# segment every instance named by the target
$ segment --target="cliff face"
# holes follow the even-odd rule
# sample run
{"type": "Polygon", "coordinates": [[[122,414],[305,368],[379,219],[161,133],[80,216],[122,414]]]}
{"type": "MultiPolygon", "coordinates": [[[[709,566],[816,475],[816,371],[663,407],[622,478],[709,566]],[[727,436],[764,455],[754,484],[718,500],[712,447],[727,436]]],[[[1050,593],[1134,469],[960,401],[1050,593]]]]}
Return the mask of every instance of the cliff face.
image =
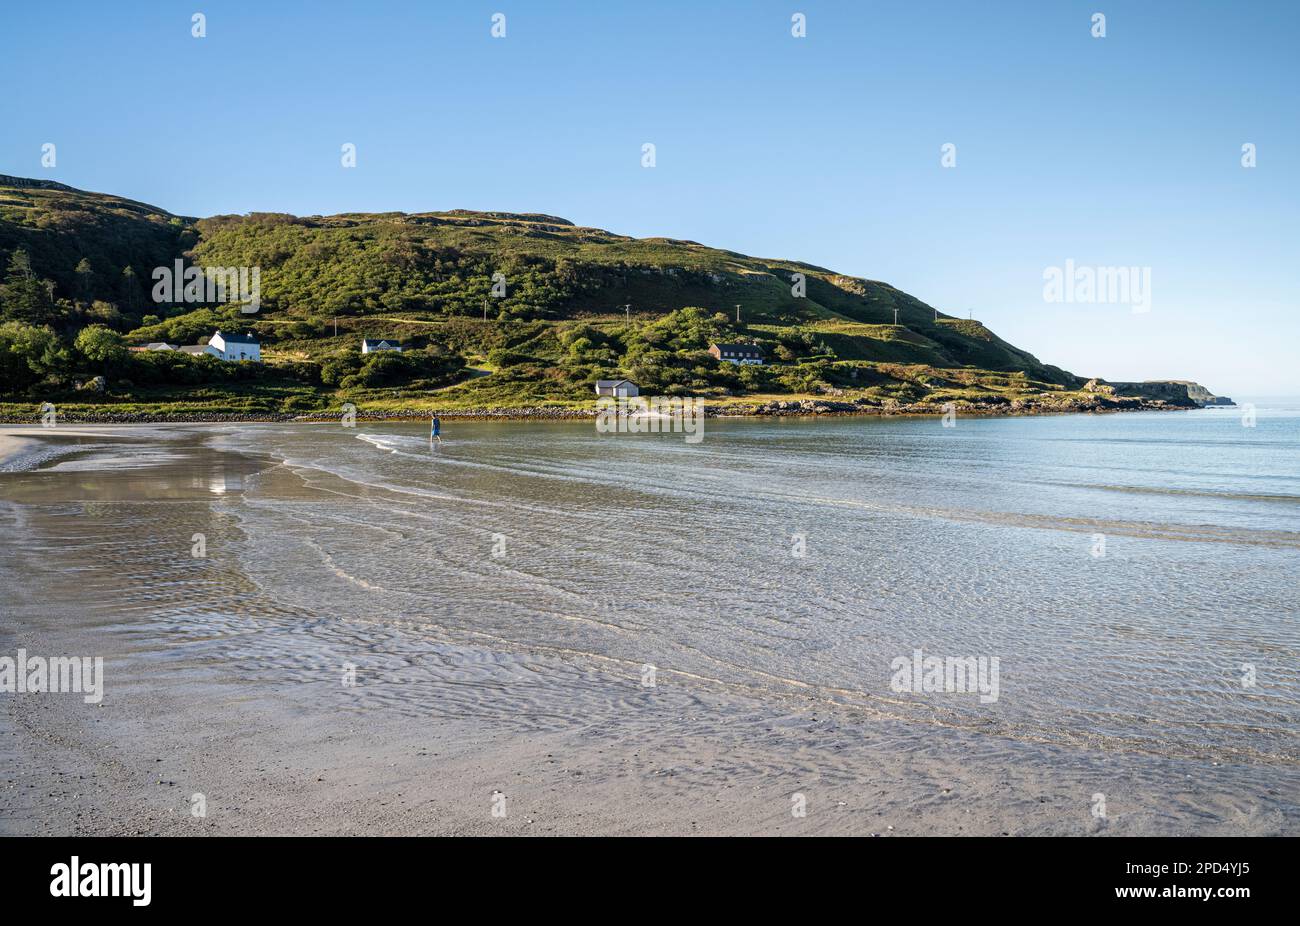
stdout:
{"type": "Polygon", "coordinates": [[[1171,404],[1200,407],[1211,405],[1227,405],[1234,404],[1229,398],[1216,396],[1201,384],[1184,380],[1166,381],[1122,382],[1111,383],[1117,395],[1141,398],[1162,400],[1171,404]]]}

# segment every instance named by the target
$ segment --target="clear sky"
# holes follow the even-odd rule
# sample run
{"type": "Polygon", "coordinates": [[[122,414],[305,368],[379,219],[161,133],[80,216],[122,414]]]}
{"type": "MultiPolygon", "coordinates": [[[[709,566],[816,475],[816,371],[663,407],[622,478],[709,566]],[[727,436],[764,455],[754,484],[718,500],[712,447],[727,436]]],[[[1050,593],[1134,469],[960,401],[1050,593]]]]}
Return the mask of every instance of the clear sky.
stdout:
{"type": "Polygon", "coordinates": [[[972,313],[1006,339],[1076,373],[1116,379],[1192,378],[1226,395],[1300,395],[1300,3],[1295,0],[1147,0],[668,2],[501,0],[450,2],[67,2],[0,2],[0,171],[136,198],[184,215],[271,211],[314,214],[459,208],[544,212],[625,234],[687,238],[759,256],[791,258],[891,283],[952,314],[972,313]],[[1077,265],[1150,267],[1150,312],[1114,304],[1046,303],[1045,268],[1077,265]],[[341,167],[340,146],[357,145],[357,168],[341,167]],[[57,166],[41,167],[41,145],[57,144],[57,166]],[[207,37],[190,35],[195,10],[207,15],[207,37]],[[790,35],[795,11],[807,15],[807,37],[790,35]],[[1091,36],[1093,12],[1106,14],[1106,38],[1091,36]],[[642,144],[656,145],[656,167],[641,167],[642,144]],[[956,145],[956,167],[941,167],[943,144],[956,145]],[[506,15],[505,38],[489,34],[497,11],[506,15]],[[1246,143],[1256,145],[1257,167],[1241,166],[1246,143]]]}

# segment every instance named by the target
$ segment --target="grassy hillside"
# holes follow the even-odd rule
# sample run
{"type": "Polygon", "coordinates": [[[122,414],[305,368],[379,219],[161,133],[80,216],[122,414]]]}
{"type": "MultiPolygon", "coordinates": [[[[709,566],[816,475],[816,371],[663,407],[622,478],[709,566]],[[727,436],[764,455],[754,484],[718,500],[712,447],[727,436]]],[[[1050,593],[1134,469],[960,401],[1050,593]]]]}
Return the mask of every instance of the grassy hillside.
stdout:
{"type": "Polygon", "coordinates": [[[191,221],[136,201],[108,195],[85,193],[55,182],[0,176],[0,259],[6,264],[14,250],[25,249],[38,276],[55,282],[58,296],[88,302],[100,299],[126,308],[144,308],[148,293],[144,285],[153,267],[166,264],[198,241],[191,221]],[[122,270],[131,266],[139,284],[136,290],[124,283],[122,270]],[[88,263],[79,274],[77,268],[83,258],[88,263]]]}
{"type": "Polygon", "coordinates": [[[722,401],[755,396],[847,396],[871,402],[1009,399],[1073,392],[1083,381],[1001,340],[977,321],[953,318],[888,285],[793,261],[761,259],[681,240],[631,238],[550,216],[463,211],[297,217],[270,213],[190,219],[133,201],[45,182],[0,178],[0,394],[12,409],[38,400],[100,408],[274,412],[328,409],[346,401],[382,406],[458,407],[590,403],[595,378],[629,375],[648,393],[699,395],[722,401]],[[152,270],[178,259],[203,267],[260,267],[261,310],[245,315],[234,305],[154,302],[152,270]],[[124,347],[156,340],[194,344],[217,329],[255,332],[263,342],[264,365],[223,364],[207,357],[129,353],[124,347]],[[772,362],[761,369],[720,365],[705,352],[711,339],[759,342],[772,362]],[[412,349],[402,355],[359,356],[361,337],[400,338],[412,349]]]}
{"type": "MultiPolygon", "coordinates": [[[[883,283],[842,276],[807,264],[754,258],[681,240],[630,238],[545,216],[456,211],[447,213],[358,215],[302,218],[266,215],[200,219],[195,259],[206,266],[258,265],[264,273],[263,301],[269,317],[342,316],[352,318],[481,318],[483,298],[489,299],[489,318],[567,320],[622,315],[626,303],[641,320],[690,305],[733,318],[737,302],[745,325],[828,327],[852,322],[919,334],[917,358],[945,365],[977,365],[992,369],[1017,369],[1051,375],[1034,357],[1010,346],[981,327],[934,314],[934,309],[883,283]],[[490,298],[494,272],[504,275],[505,297],[490,298]],[[806,297],[792,295],[793,274],[805,275],[806,297]],[[904,329],[893,327],[895,306],[904,329]]],[[[879,328],[838,329],[850,339],[857,359],[898,359],[897,338],[879,328]]]]}

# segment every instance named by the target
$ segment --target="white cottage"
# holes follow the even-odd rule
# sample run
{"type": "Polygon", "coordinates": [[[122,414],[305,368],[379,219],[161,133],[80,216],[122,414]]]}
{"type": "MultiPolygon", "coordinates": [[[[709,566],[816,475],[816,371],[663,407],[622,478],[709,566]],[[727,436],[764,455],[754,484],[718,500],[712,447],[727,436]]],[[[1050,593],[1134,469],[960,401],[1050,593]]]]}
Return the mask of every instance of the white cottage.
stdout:
{"type": "Polygon", "coordinates": [[[218,330],[210,339],[205,351],[223,361],[242,361],[246,360],[260,362],[260,342],[250,333],[243,335],[228,335],[218,330]]]}
{"type": "Polygon", "coordinates": [[[379,351],[391,351],[402,352],[403,348],[400,342],[394,340],[378,339],[363,339],[362,343],[361,354],[367,354],[379,351]]]}
{"type": "Polygon", "coordinates": [[[595,391],[598,396],[608,396],[625,398],[639,396],[639,387],[634,383],[626,379],[618,380],[598,380],[595,385],[595,391]]]}
{"type": "Polygon", "coordinates": [[[731,344],[714,344],[709,345],[708,352],[720,361],[741,365],[762,365],[764,361],[764,351],[758,345],[737,343],[731,344]]]}

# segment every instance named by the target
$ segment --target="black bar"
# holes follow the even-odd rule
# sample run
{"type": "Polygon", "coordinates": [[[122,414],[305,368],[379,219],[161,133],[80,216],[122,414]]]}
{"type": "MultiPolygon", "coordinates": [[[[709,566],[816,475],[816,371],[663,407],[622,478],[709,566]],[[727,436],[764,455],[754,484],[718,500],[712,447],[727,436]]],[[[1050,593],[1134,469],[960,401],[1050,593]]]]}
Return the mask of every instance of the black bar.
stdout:
{"type": "Polygon", "coordinates": [[[958,911],[1066,913],[1099,909],[1185,912],[1196,907],[1225,917],[1294,898],[1290,859],[1295,843],[1273,838],[946,839],[918,838],[804,840],[689,838],[655,839],[567,838],[558,843],[525,838],[471,839],[368,838],[185,838],[65,838],[1,840],[7,911],[34,907],[118,910],[129,913],[201,909],[212,914],[273,909],[288,903],[297,911],[328,915],[417,905],[459,899],[488,904],[533,898],[537,916],[546,908],[585,906],[604,895],[647,911],[685,903],[701,892],[716,902],[761,903],[769,893],[785,899],[844,897],[863,910],[900,902],[944,918],[958,911]],[[69,865],[75,855],[80,868],[88,863],[149,863],[149,904],[137,906],[132,897],[53,897],[54,866],[69,865]]]}

